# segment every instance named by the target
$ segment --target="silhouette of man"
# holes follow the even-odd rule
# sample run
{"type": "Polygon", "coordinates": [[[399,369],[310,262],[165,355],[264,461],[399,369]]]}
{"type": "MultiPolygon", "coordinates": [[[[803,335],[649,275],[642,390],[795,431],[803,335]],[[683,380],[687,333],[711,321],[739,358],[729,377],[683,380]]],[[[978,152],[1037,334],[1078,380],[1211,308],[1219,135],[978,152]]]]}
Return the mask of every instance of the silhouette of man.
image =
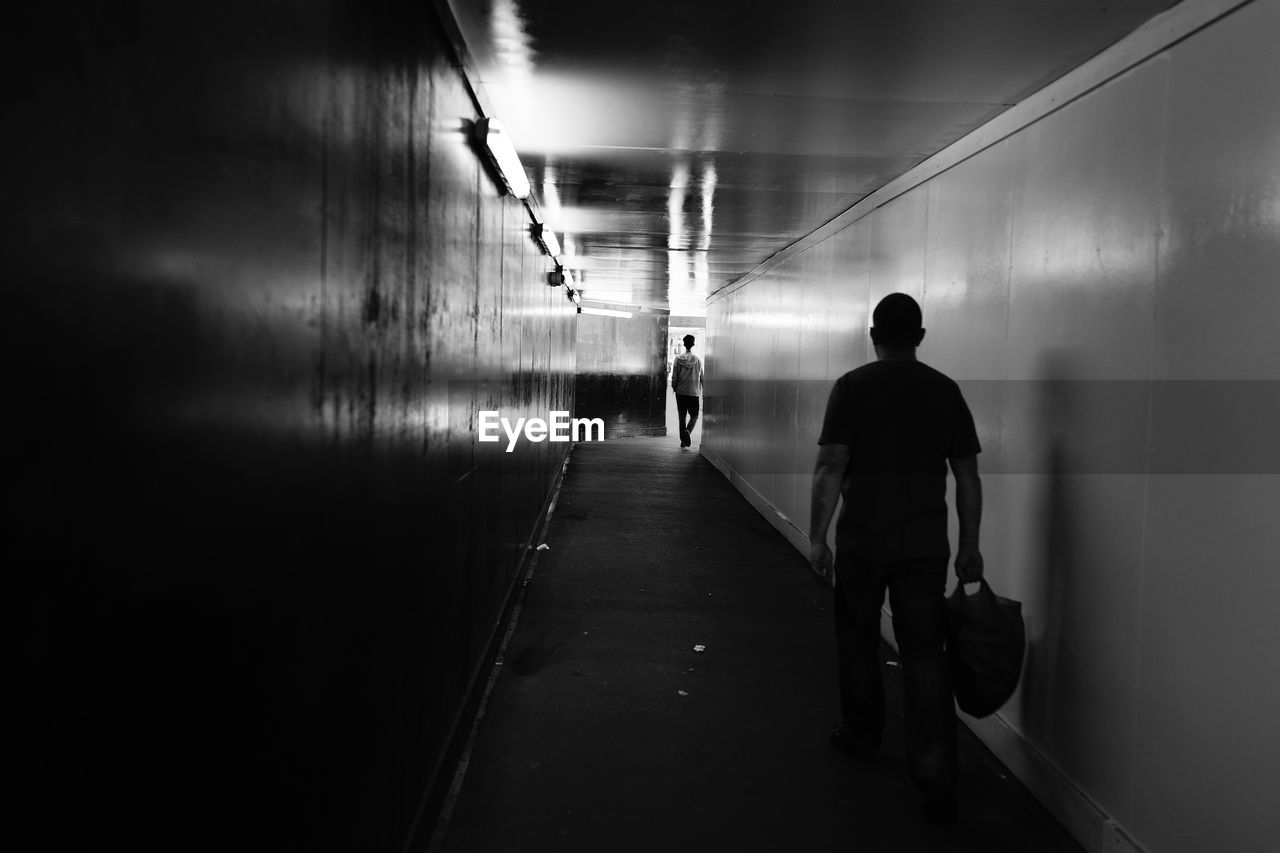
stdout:
{"type": "Polygon", "coordinates": [[[906,753],[910,778],[923,795],[922,810],[926,822],[948,824],[956,820],[956,734],[950,671],[944,652],[946,574],[950,551],[947,528],[946,475],[948,461],[955,477],[959,535],[954,571],[961,583],[980,581],[984,570],[978,542],[982,501],[976,456],[980,451],[973,418],[956,382],[916,359],[916,349],[925,335],[918,303],[904,293],[887,295],[874,309],[871,336],[877,359],[841,376],[830,391],[812,489],[811,567],[818,577],[833,587],[843,721],[831,734],[831,742],[855,759],[872,762],[881,744],[884,721],[884,691],[879,660],[880,614],[887,588],[903,672],[906,753]],[[826,541],[839,494],[845,502],[836,527],[836,559],[826,541]]]}
{"type": "Polygon", "coordinates": [[[671,384],[676,396],[681,448],[691,447],[691,433],[698,419],[699,411],[699,396],[701,392],[703,371],[701,362],[692,352],[695,342],[694,335],[685,335],[682,340],[686,351],[676,357],[671,374],[671,384]]]}

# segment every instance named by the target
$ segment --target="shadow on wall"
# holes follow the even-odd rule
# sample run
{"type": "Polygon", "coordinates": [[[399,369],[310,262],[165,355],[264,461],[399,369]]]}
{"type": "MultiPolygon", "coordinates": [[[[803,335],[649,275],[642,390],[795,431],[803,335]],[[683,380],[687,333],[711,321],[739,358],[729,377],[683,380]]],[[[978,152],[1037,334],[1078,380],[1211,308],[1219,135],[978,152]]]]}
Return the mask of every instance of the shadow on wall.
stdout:
{"type": "Polygon", "coordinates": [[[1076,560],[1072,486],[1069,479],[1071,445],[1070,426],[1073,422],[1074,389],[1064,378],[1070,374],[1071,353],[1059,350],[1046,353],[1041,364],[1041,379],[1037,383],[1032,425],[1042,440],[1035,449],[1041,457],[1033,470],[1043,471],[1040,495],[1042,534],[1036,539],[1042,544],[1038,565],[1031,567],[1030,590],[1026,609],[1037,615],[1041,630],[1029,634],[1020,697],[1020,715],[1029,734],[1048,743],[1054,743],[1056,698],[1054,692],[1060,688],[1059,669],[1072,666],[1071,650],[1063,644],[1064,612],[1076,560]]]}
{"type": "Polygon", "coordinates": [[[1091,787],[1100,802],[1119,796],[1116,780],[1122,777],[1113,757],[1122,753],[1133,711],[1127,690],[1134,677],[1139,636],[1134,614],[1138,612],[1141,578],[1144,493],[1148,454],[1146,434],[1151,387],[1148,381],[1082,379],[1081,354],[1068,350],[1046,352],[1028,398],[1028,455],[1014,471],[1031,473],[1037,514],[1029,519],[1037,549],[1029,552],[1027,611],[1032,620],[1019,709],[1025,732],[1070,777],[1091,787]]]}

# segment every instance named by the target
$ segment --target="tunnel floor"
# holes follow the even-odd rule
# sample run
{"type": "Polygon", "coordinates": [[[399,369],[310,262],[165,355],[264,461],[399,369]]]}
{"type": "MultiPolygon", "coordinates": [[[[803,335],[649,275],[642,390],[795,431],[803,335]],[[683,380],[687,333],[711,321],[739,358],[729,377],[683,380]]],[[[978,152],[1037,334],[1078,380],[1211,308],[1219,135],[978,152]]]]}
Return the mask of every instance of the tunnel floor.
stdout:
{"type": "Polygon", "coordinates": [[[857,764],[827,744],[827,735],[839,718],[830,594],[813,581],[804,559],[697,452],[681,451],[674,436],[576,445],[532,579],[474,742],[459,792],[434,846],[445,851],[830,851],[1080,851],[1079,846],[963,725],[960,729],[960,825],[945,830],[921,824],[917,794],[908,783],[902,742],[900,677],[891,648],[883,645],[888,705],[885,747],[876,765],[857,764]]]}

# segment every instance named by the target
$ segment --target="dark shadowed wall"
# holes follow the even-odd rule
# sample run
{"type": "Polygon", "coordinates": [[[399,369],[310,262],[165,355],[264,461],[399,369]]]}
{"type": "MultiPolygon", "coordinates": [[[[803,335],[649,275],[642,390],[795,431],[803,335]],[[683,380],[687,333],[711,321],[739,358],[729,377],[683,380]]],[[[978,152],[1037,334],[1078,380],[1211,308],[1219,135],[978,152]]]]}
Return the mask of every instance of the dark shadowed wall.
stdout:
{"type": "Polygon", "coordinates": [[[610,317],[583,314],[578,317],[577,336],[576,416],[580,418],[600,418],[604,420],[606,437],[666,436],[665,417],[667,375],[665,351],[667,346],[668,316],[659,314],[637,313],[630,318],[610,317]]]}
{"type": "Polygon", "coordinates": [[[500,194],[466,140],[475,111],[429,3],[332,1],[302,4],[118,2],[68,4],[9,20],[15,66],[6,167],[4,352],[10,440],[5,447],[4,623],[15,632],[5,725],[5,798],[37,828],[43,849],[400,851],[430,784],[449,775],[444,751],[563,460],[566,444],[477,445],[475,411],[494,408],[513,418],[573,408],[573,306],[544,283],[548,265],[529,240],[524,206],[500,194]]]}

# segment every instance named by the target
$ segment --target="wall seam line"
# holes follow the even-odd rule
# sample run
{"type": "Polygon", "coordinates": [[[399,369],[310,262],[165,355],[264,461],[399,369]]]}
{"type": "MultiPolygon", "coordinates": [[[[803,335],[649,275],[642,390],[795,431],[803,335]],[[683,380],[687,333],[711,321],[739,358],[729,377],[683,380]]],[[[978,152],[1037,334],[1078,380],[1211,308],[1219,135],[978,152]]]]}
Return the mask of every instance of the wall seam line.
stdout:
{"type": "Polygon", "coordinates": [[[1140,547],[1139,560],[1134,671],[1134,702],[1132,720],[1128,822],[1131,827],[1137,819],[1139,743],[1141,716],[1143,644],[1147,574],[1150,564],[1149,546],[1155,402],[1157,348],[1160,295],[1163,271],[1162,256],[1166,242],[1165,238],[1167,209],[1164,202],[1168,171],[1168,153],[1173,66],[1169,61],[1164,78],[1164,90],[1162,94],[1161,128],[1154,202],[1157,212],[1153,245],[1153,272],[1151,317],[1152,327],[1148,353],[1146,418],[1140,547]]]}

